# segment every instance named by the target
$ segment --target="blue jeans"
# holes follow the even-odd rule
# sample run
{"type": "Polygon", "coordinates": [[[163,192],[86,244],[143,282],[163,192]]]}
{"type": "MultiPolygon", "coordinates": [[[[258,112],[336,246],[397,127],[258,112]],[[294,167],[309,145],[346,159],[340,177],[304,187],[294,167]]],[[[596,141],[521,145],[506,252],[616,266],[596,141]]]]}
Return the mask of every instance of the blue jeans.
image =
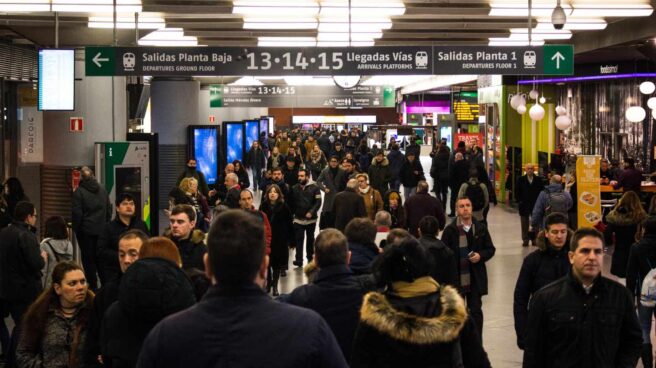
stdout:
{"type": "Polygon", "coordinates": [[[652,318],[654,314],[654,307],[646,307],[639,303],[638,304],[638,317],[641,328],[643,340],[643,344],[650,344],[650,334],[651,330],[652,318]]]}
{"type": "MultiPolygon", "coordinates": [[[[392,179],[391,184],[390,182],[391,189],[398,192],[400,189],[401,182],[400,178],[395,178],[397,179],[392,179]]],[[[382,192],[381,194],[383,194],[382,192]]]]}
{"type": "MultiPolygon", "coordinates": [[[[258,187],[262,177],[262,169],[252,168],[253,185],[254,191],[258,191],[258,187]]],[[[264,190],[266,188],[259,188],[260,190],[264,190]]]]}
{"type": "Polygon", "coordinates": [[[412,195],[416,194],[416,187],[405,187],[404,185],[404,200],[407,201],[412,195]]]}

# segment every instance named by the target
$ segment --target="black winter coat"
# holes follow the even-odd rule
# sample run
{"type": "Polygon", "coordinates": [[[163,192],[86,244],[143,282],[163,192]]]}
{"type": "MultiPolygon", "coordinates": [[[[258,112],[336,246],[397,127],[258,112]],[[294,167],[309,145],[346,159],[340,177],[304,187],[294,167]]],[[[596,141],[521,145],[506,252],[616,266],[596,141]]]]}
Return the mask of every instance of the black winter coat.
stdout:
{"type": "Polygon", "coordinates": [[[343,183],[345,182],[346,172],[338,167],[334,176],[331,169],[328,165],[321,173],[316,181],[316,185],[323,191],[327,188],[329,192],[324,194],[324,204],[322,212],[327,212],[331,211],[335,197],[339,192],[344,190],[343,183]]]}
{"type": "Polygon", "coordinates": [[[609,213],[606,217],[607,226],[604,232],[605,242],[606,246],[614,245],[615,249],[612,255],[612,259],[610,272],[615,275],[621,278],[625,278],[630,249],[631,245],[635,243],[635,238],[639,223],[643,220],[637,221],[633,219],[633,214],[628,213],[628,209],[618,208],[609,213]]]}
{"type": "Polygon", "coordinates": [[[377,190],[382,194],[386,193],[389,189],[389,184],[392,177],[388,159],[384,158],[382,162],[378,163],[374,157],[371,164],[368,169],[369,183],[373,188],[377,190]]]}
{"type": "Polygon", "coordinates": [[[360,217],[367,217],[367,214],[364,202],[364,198],[354,191],[348,189],[337,194],[333,202],[332,212],[334,215],[335,228],[343,232],[346,226],[353,218],[360,217]]]}
{"type": "Polygon", "coordinates": [[[298,182],[298,172],[299,170],[297,165],[293,169],[289,169],[286,165],[282,168],[282,172],[284,176],[284,180],[290,187],[290,188],[297,184],[298,182]]]}
{"type": "Polygon", "coordinates": [[[431,277],[441,285],[450,285],[456,287],[459,283],[459,279],[456,264],[456,258],[452,250],[447,247],[439,238],[423,235],[417,239],[422,246],[433,256],[434,266],[430,274],[431,277]]]}
{"type": "Polygon", "coordinates": [[[106,367],[121,368],[135,367],[143,342],[150,331],[156,324],[167,316],[185,309],[194,305],[196,301],[193,289],[185,273],[175,264],[171,261],[159,258],[146,258],[136,262],[127,270],[120,285],[118,300],[107,311],[104,317],[101,330],[101,350],[103,358],[103,362],[106,367]]]}
{"type": "Polygon", "coordinates": [[[416,187],[420,180],[425,180],[424,170],[421,164],[417,158],[412,162],[406,160],[401,169],[400,176],[401,182],[404,187],[416,187]]]}
{"type": "MultiPolygon", "coordinates": [[[[471,228],[468,234],[468,244],[469,251],[479,253],[482,259],[476,264],[470,264],[471,289],[476,288],[481,295],[486,295],[488,292],[488,279],[486,267],[486,262],[490,260],[494,255],[496,250],[488,230],[483,224],[472,218],[473,224],[473,232],[471,228]]],[[[460,261],[459,238],[459,232],[457,226],[457,220],[455,220],[447,226],[442,234],[441,240],[449,247],[456,256],[457,260],[456,264],[458,271],[460,277],[460,261]]]]}
{"type": "Polygon", "coordinates": [[[182,312],[169,317],[157,325],[150,333],[143,345],[138,366],[142,368],[237,367],[299,368],[303,367],[346,368],[347,364],[328,324],[314,311],[274,301],[258,285],[250,284],[239,288],[212,287],[198,304],[182,312]]]}
{"type": "Polygon", "coordinates": [[[12,302],[32,303],[42,291],[41,272],[46,263],[40,254],[40,246],[35,234],[36,229],[24,222],[14,222],[0,232],[0,298],[12,302]]]}
{"type": "Polygon", "coordinates": [[[290,196],[288,198],[288,203],[295,219],[310,220],[306,218],[306,214],[309,212],[315,221],[318,217],[318,212],[321,207],[321,192],[318,186],[311,183],[309,183],[302,187],[299,183],[295,185],[291,188],[290,196]]]}
{"type": "Polygon", "coordinates": [[[530,216],[532,212],[538,197],[543,190],[545,185],[544,181],[541,177],[534,175],[532,183],[529,183],[527,175],[525,175],[520,177],[517,181],[515,189],[515,198],[518,203],[520,216],[530,216]]]}
{"type": "Polygon", "coordinates": [[[82,180],[77,190],[73,193],[72,202],[72,226],[76,233],[81,232],[91,235],[99,235],[107,222],[111,221],[113,211],[106,190],[94,179],[82,180]]]}
{"type": "Polygon", "coordinates": [[[96,293],[88,325],[87,340],[85,346],[84,356],[88,366],[92,367],[99,366],[97,358],[101,353],[100,340],[101,326],[105,313],[113,303],[118,300],[120,282],[122,278],[122,273],[117,277],[104,284],[96,293]]]}
{"type": "Polygon", "coordinates": [[[288,264],[289,250],[290,245],[295,245],[295,240],[292,213],[286,203],[279,203],[275,206],[271,205],[270,201],[266,200],[260,205],[260,211],[264,212],[268,218],[271,227],[272,235],[271,243],[270,266],[276,269],[287,269],[288,264]]]}
{"type": "Polygon", "coordinates": [[[445,152],[437,153],[433,156],[431,166],[430,172],[430,176],[442,186],[448,186],[449,170],[448,172],[449,159],[450,155],[448,151],[445,152]]]}
{"type": "Polygon", "coordinates": [[[312,283],[297,287],[291,294],[281,296],[278,300],[284,302],[313,310],[320,314],[327,322],[335,336],[346,359],[350,360],[352,344],[359,318],[359,313],[364,295],[372,288],[355,276],[347,265],[334,265],[320,269],[312,283]]]}
{"type": "Polygon", "coordinates": [[[225,200],[221,203],[232,209],[236,209],[240,207],[239,205],[240,195],[240,189],[237,189],[237,187],[235,187],[228,189],[225,198],[225,200]]]}
{"type": "Polygon", "coordinates": [[[120,272],[120,268],[118,260],[118,242],[121,235],[129,230],[136,229],[141,230],[148,235],[149,231],[145,223],[134,215],[131,220],[129,225],[124,224],[117,215],[114,220],[107,223],[99,236],[97,245],[98,257],[98,264],[101,271],[105,276],[108,281],[116,277],[120,272]]]}
{"type": "Polygon", "coordinates": [[[192,231],[192,234],[186,239],[177,239],[171,236],[169,229],[164,235],[173,241],[176,245],[179,251],[182,261],[182,269],[195,268],[201,270],[205,270],[203,259],[204,256],[207,251],[207,247],[204,243],[205,234],[201,231],[196,229],[192,231]]]}
{"type": "Polygon", "coordinates": [[[467,182],[469,178],[469,170],[470,166],[467,160],[463,159],[457,162],[454,160],[452,162],[450,170],[449,183],[451,187],[455,191],[459,190],[463,183],[467,182]]]}
{"type": "Polygon", "coordinates": [[[331,149],[331,143],[329,137],[326,135],[318,137],[317,139],[317,143],[322,151],[326,157],[327,158],[330,153],[331,149]]]}
{"type": "Polygon", "coordinates": [[[569,244],[573,232],[569,231],[567,239],[564,246],[558,251],[550,245],[543,232],[539,233],[536,240],[536,244],[539,249],[526,256],[523,262],[515,287],[513,308],[515,328],[517,337],[517,344],[520,349],[524,348],[524,340],[528,315],[528,309],[530,298],[539,290],[545,286],[565,276],[571,268],[568,256],[569,244]]]}
{"type": "Polygon", "coordinates": [[[479,368],[490,367],[490,363],[474,325],[466,310],[463,299],[453,287],[443,286],[436,293],[410,298],[401,298],[388,294],[373,292],[366,295],[362,304],[360,321],[355,336],[352,351],[351,368],[370,367],[386,368],[391,367],[435,368],[460,366],[458,362],[469,368],[474,367],[479,368]]]}
{"type": "Polygon", "coordinates": [[[440,200],[426,192],[422,192],[414,195],[405,201],[405,212],[406,228],[413,236],[418,236],[418,227],[421,219],[426,216],[433,216],[437,218],[440,225],[440,229],[444,228],[446,223],[446,219],[443,207],[440,200]]]}
{"type": "Polygon", "coordinates": [[[246,156],[245,163],[244,161],[245,166],[251,168],[255,170],[263,170],[266,166],[266,159],[264,151],[260,148],[257,149],[251,148],[248,152],[246,156]]]}
{"type": "Polygon", "coordinates": [[[642,286],[642,282],[646,275],[654,268],[656,268],[656,235],[646,234],[640,241],[631,246],[626,273],[626,288],[635,296],[640,296],[642,286]]]}
{"type": "Polygon", "coordinates": [[[390,212],[392,219],[392,224],[390,228],[399,228],[406,229],[405,209],[403,205],[403,200],[399,192],[393,190],[389,190],[385,195],[383,199],[384,201],[384,210],[390,212]],[[391,208],[389,204],[389,198],[391,193],[396,193],[399,198],[399,206],[395,209],[391,208]]]}
{"type": "Polygon", "coordinates": [[[538,291],[531,300],[526,335],[523,368],[627,368],[636,366],[642,343],[641,331],[629,291],[619,283],[600,276],[595,281],[590,294],[586,294],[580,282],[575,279],[571,273],[538,291]]]}
{"type": "Polygon", "coordinates": [[[391,175],[392,176],[392,180],[399,179],[401,175],[401,170],[406,160],[404,155],[398,150],[392,150],[388,153],[387,158],[389,162],[391,175]]]}
{"type": "Polygon", "coordinates": [[[372,265],[374,261],[379,254],[379,247],[374,243],[363,244],[349,241],[348,246],[351,253],[351,258],[349,266],[353,273],[357,275],[372,274],[372,265]]]}

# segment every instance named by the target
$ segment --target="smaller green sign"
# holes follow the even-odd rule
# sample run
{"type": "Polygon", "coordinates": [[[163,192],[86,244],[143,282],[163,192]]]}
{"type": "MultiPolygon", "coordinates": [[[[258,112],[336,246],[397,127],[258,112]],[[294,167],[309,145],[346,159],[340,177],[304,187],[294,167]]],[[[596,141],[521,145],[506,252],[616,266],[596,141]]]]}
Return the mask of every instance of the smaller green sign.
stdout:
{"type": "Polygon", "coordinates": [[[211,85],[210,88],[210,107],[213,108],[218,108],[223,107],[223,85],[211,85]]]}
{"type": "Polygon", "coordinates": [[[115,73],[115,49],[112,47],[85,47],[85,76],[113,76],[115,73]]]}
{"type": "Polygon", "coordinates": [[[574,50],[573,45],[544,45],[543,49],[544,75],[572,75],[574,72],[574,50]]]}

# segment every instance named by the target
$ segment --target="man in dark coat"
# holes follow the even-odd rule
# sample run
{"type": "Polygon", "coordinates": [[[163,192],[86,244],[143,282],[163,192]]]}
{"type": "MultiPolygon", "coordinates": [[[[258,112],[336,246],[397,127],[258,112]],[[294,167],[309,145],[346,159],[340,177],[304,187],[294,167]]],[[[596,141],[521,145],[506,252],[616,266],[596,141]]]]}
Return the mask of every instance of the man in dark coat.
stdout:
{"type": "Polygon", "coordinates": [[[102,276],[101,279],[106,283],[118,276],[120,271],[118,253],[118,244],[120,236],[128,230],[137,229],[145,233],[149,232],[146,224],[137,216],[135,216],[135,205],[134,198],[129,194],[119,194],[116,199],[115,203],[116,207],[116,215],[114,219],[106,224],[98,239],[98,250],[99,272],[102,276]]]}
{"type": "Polygon", "coordinates": [[[429,187],[427,182],[422,180],[418,182],[416,195],[410,197],[405,203],[405,212],[406,228],[413,236],[417,237],[419,236],[418,229],[421,219],[427,216],[433,216],[437,218],[439,222],[439,228],[440,230],[444,228],[446,224],[446,219],[443,206],[438,199],[430,195],[428,191],[429,187]]]}
{"type": "Polygon", "coordinates": [[[619,175],[617,181],[611,181],[611,185],[616,189],[621,188],[625,191],[633,191],[639,194],[641,191],[641,184],[643,179],[642,172],[635,167],[635,161],[631,158],[627,158],[625,161],[625,168],[619,175]]]}
{"type": "Polygon", "coordinates": [[[313,256],[314,248],[314,234],[316,230],[316,224],[318,217],[318,212],[321,207],[321,193],[319,187],[313,183],[309,183],[309,172],[304,169],[298,170],[298,183],[292,187],[288,200],[293,216],[293,225],[295,234],[296,250],[295,260],[293,264],[301,268],[303,264],[303,245],[306,244],[306,255],[309,264],[313,256]]]}
{"type": "Polygon", "coordinates": [[[515,192],[515,198],[518,203],[520,219],[521,219],[522,244],[524,247],[528,246],[530,238],[528,230],[530,223],[530,217],[538,197],[544,189],[544,182],[541,177],[534,175],[534,165],[528,162],[525,166],[526,174],[520,177],[517,181],[515,192]]]}
{"type": "MultiPolygon", "coordinates": [[[[262,170],[266,168],[266,158],[264,152],[260,147],[260,143],[258,141],[254,141],[251,148],[246,156],[245,162],[245,166],[251,169],[252,173],[254,190],[256,191],[258,190],[258,185],[261,179],[262,174],[262,170]]],[[[264,188],[259,188],[259,189],[264,190],[264,188]]]]}
{"type": "Polygon", "coordinates": [[[225,200],[221,203],[232,209],[239,208],[239,202],[241,189],[238,183],[239,181],[238,175],[234,173],[230,173],[226,175],[224,183],[227,190],[225,200]]]}
{"type": "Polygon", "coordinates": [[[215,189],[210,191],[210,196],[208,201],[212,206],[217,205],[225,201],[228,190],[225,183],[226,177],[229,173],[234,173],[234,166],[232,163],[228,163],[224,169],[224,173],[219,176],[216,181],[215,189]]]}
{"type": "Polygon", "coordinates": [[[41,271],[45,264],[45,251],[41,251],[38,240],[35,235],[36,231],[35,225],[37,220],[37,213],[34,205],[28,202],[18,202],[14,211],[13,223],[0,232],[0,297],[7,305],[13,320],[18,325],[30,305],[38,297],[42,290],[41,277],[41,271]]]}
{"type": "Polygon", "coordinates": [[[330,152],[330,156],[337,156],[340,162],[344,159],[346,153],[343,148],[343,146],[341,142],[337,141],[338,142],[335,142],[333,150],[330,152]]]}
{"type": "Polygon", "coordinates": [[[372,162],[368,169],[369,182],[372,187],[377,190],[382,194],[389,192],[389,186],[391,179],[391,173],[389,165],[389,160],[384,157],[384,152],[381,150],[376,153],[375,157],[372,162]]]}
{"type": "Polygon", "coordinates": [[[176,185],[178,188],[181,182],[184,178],[195,178],[198,182],[198,189],[206,198],[209,197],[209,188],[207,184],[206,179],[204,175],[201,171],[197,170],[197,163],[194,158],[190,158],[187,163],[187,165],[184,172],[180,174],[176,182],[176,185]]]}
{"type": "Polygon", "coordinates": [[[268,262],[265,252],[264,230],[257,219],[244,211],[225,211],[219,215],[211,227],[208,238],[209,257],[205,258],[207,266],[207,272],[214,284],[198,304],[159,323],[150,333],[143,344],[138,364],[142,368],[155,368],[220,367],[224,366],[245,367],[297,368],[306,367],[346,368],[347,364],[327,323],[314,311],[274,301],[262,290],[265,285],[268,262]],[[253,336],[257,336],[257,347],[253,346],[253,336]]]}
{"type": "Polygon", "coordinates": [[[205,234],[201,230],[195,229],[196,217],[196,213],[193,207],[189,205],[177,205],[172,209],[169,217],[170,223],[170,228],[163,234],[176,244],[182,260],[182,269],[195,268],[201,270],[205,270],[205,265],[203,261],[204,256],[207,252],[207,248],[204,243],[205,234]]]}
{"type": "Polygon", "coordinates": [[[326,133],[327,132],[321,132],[321,136],[317,139],[317,143],[322,151],[326,157],[330,157],[329,156],[331,152],[331,143],[329,138],[326,133]]]}
{"type": "Polygon", "coordinates": [[[366,206],[365,208],[364,198],[357,193],[358,183],[357,179],[350,179],[347,184],[345,190],[337,194],[333,202],[332,211],[335,217],[335,228],[343,232],[347,225],[353,218],[360,217],[367,217],[366,206]]]}
{"type": "MultiPolygon", "coordinates": [[[[272,170],[272,173],[271,184],[275,184],[279,186],[280,188],[282,193],[285,198],[287,199],[290,191],[290,186],[285,182],[284,175],[282,170],[283,169],[279,167],[277,168],[272,170]]],[[[263,189],[266,190],[266,188],[263,189]]]]}
{"type": "Polygon", "coordinates": [[[406,154],[406,160],[401,169],[400,175],[401,179],[401,183],[404,187],[404,197],[407,201],[410,197],[416,193],[416,189],[418,182],[425,179],[424,171],[422,166],[417,155],[416,157],[413,151],[406,154]]]}
{"type": "Polygon", "coordinates": [[[282,172],[284,177],[284,181],[288,184],[290,188],[298,183],[298,177],[299,167],[296,163],[296,159],[292,156],[288,156],[286,160],[286,165],[282,168],[282,172]]]}
{"type": "Polygon", "coordinates": [[[437,238],[440,228],[439,220],[433,216],[426,216],[419,221],[419,236],[418,240],[421,246],[427,249],[433,258],[434,262],[434,267],[431,272],[431,277],[441,285],[446,285],[457,286],[459,282],[456,264],[456,257],[452,250],[447,247],[441,240],[437,238]]]}
{"type": "Polygon", "coordinates": [[[470,312],[479,333],[482,339],[483,325],[482,297],[488,293],[488,277],[485,263],[493,257],[496,250],[488,230],[484,225],[474,219],[471,201],[464,196],[456,201],[457,219],[446,227],[442,235],[442,241],[456,254],[460,289],[465,295],[470,312]]]}
{"type": "Polygon", "coordinates": [[[346,359],[350,359],[352,343],[359,318],[359,312],[364,295],[372,288],[355,276],[348,266],[351,256],[346,238],[341,232],[334,229],[326,229],[320,233],[315,242],[315,263],[319,271],[312,283],[297,287],[291,294],[281,296],[278,300],[313,310],[320,314],[327,322],[335,336],[346,359]]]}
{"type": "Polygon", "coordinates": [[[555,213],[548,216],[545,221],[547,227],[537,237],[536,242],[537,250],[527,256],[524,260],[515,286],[513,307],[517,344],[520,349],[524,349],[524,339],[528,314],[529,301],[534,294],[543,287],[565,276],[571,267],[568,258],[568,244],[573,232],[568,229],[568,218],[561,214],[555,213]]]}
{"type": "Polygon", "coordinates": [[[334,226],[334,214],[332,210],[334,200],[337,194],[344,189],[343,185],[346,174],[339,166],[339,161],[337,156],[330,157],[329,164],[320,174],[316,182],[317,186],[324,192],[323,206],[321,215],[320,228],[322,229],[334,226]]]}
{"type": "Polygon", "coordinates": [[[380,253],[380,249],[375,242],[377,231],[376,225],[368,218],[356,217],[348,223],[344,231],[345,236],[347,237],[349,249],[351,253],[350,268],[356,275],[367,275],[372,273],[372,264],[380,253]]]}
{"type": "Polygon", "coordinates": [[[585,367],[636,367],[643,339],[630,292],[621,284],[601,276],[604,259],[604,237],[595,229],[584,228],[576,231],[573,235],[568,256],[572,266],[570,272],[564,277],[538,291],[531,300],[526,331],[523,368],[585,367]]]}
{"type": "Polygon", "coordinates": [[[397,143],[391,145],[391,149],[387,156],[389,162],[391,178],[391,189],[395,191],[399,191],[401,183],[401,169],[405,162],[405,157],[401,152],[397,143]]]}
{"type": "Polygon", "coordinates": [[[435,192],[437,197],[441,202],[446,212],[447,197],[449,186],[449,163],[450,155],[448,147],[443,141],[438,147],[436,152],[432,154],[432,160],[430,172],[430,176],[434,179],[434,187],[433,191],[435,192]]]}
{"type": "Polygon", "coordinates": [[[462,185],[469,179],[469,164],[462,152],[458,151],[454,151],[452,158],[449,162],[449,184],[451,188],[451,192],[450,203],[451,211],[449,215],[451,217],[455,215],[456,209],[455,203],[458,196],[453,193],[457,194],[462,185]]]}
{"type": "Polygon", "coordinates": [[[92,170],[86,166],[81,169],[81,180],[80,185],[73,194],[72,201],[72,225],[77,238],[81,253],[82,263],[89,288],[94,291],[97,289],[97,271],[98,263],[97,246],[98,238],[106,223],[110,221],[112,216],[112,209],[107,192],[96,180],[92,170]]]}

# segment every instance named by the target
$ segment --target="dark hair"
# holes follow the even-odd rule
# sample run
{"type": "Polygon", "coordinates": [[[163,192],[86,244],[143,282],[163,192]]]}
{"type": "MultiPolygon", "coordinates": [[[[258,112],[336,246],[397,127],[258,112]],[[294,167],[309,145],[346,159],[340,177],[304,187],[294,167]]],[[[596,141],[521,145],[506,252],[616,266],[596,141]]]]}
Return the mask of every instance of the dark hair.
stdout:
{"type": "Polygon", "coordinates": [[[356,166],[356,163],[354,159],[352,159],[344,158],[342,161],[342,165],[345,162],[347,162],[353,166],[356,166]]]}
{"type": "Polygon", "coordinates": [[[278,193],[279,197],[276,203],[284,203],[284,195],[282,192],[280,187],[276,184],[271,184],[266,187],[262,201],[263,202],[269,202],[269,193],[274,190],[278,193]]]}
{"type": "Polygon", "coordinates": [[[142,241],[142,245],[146,243],[148,241],[149,237],[146,233],[141,230],[137,229],[131,229],[121,234],[118,240],[119,244],[122,240],[127,239],[125,240],[134,239],[139,239],[142,241]]]}
{"type": "Polygon", "coordinates": [[[416,191],[418,193],[424,193],[428,192],[429,187],[428,183],[424,180],[420,180],[417,184],[416,191]]]}
{"type": "Polygon", "coordinates": [[[642,223],[642,227],[645,231],[645,235],[649,234],[650,235],[656,235],[656,216],[648,216],[642,223]]]}
{"type": "Polygon", "coordinates": [[[473,167],[471,169],[470,167],[468,174],[469,172],[469,178],[474,178],[478,179],[479,177],[479,172],[477,168],[473,167]]]}
{"type": "Polygon", "coordinates": [[[377,233],[377,229],[374,223],[368,218],[356,217],[351,220],[347,225],[344,231],[345,236],[347,237],[348,241],[361,244],[369,244],[374,242],[377,233]]]}
{"type": "Polygon", "coordinates": [[[190,222],[192,222],[196,220],[196,213],[195,209],[191,205],[185,204],[179,204],[175,206],[174,206],[171,211],[171,215],[178,215],[183,213],[187,215],[190,222]]]}
{"type": "Polygon", "coordinates": [[[602,243],[602,247],[605,243],[604,240],[604,236],[597,230],[593,228],[581,228],[575,231],[570,242],[570,251],[575,252],[579,245],[580,240],[585,237],[590,237],[599,238],[602,243]]]}
{"type": "Polygon", "coordinates": [[[118,207],[123,201],[127,200],[133,202],[135,202],[135,200],[133,196],[131,194],[127,193],[119,193],[121,194],[117,195],[115,202],[115,206],[118,207]]]}
{"type": "MultiPolygon", "coordinates": [[[[36,300],[32,303],[22,319],[22,327],[20,339],[27,351],[34,353],[39,351],[42,340],[45,334],[47,321],[50,314],[48,311],[54,306],[58,308],[60,305],[59,297],[56,293],[55,288],[55,284],[61,284],[67,274],[73,271],[83,271],[81,266],[71,261],[64,261],[56,264],[51,274],[52,283],[50,287],[42,292],[36,300]]],[[[91,315],[93,294],[87,290],[86,303],[81,306],[81,311],[78,315],[77,325],[85,326],[91,315]]],[[[78,350],[80,341],[80,333],[78,331],[73,333],[72,339],[70,345],[71,356],[77,361],[81,355],[81,351],[78,350]]],[[[77,366],[77,362],[73,362],[74,366],[77,366]]]]}
{"type": "Polygon", "coordinates": [[[180,267],[182,266],[182,261],[179,250],[173,241],[166,237],[157,236],[147,240],[142,246],[139,253],[139,259],[152,258],[159,258],[171,261],[180,267]]]}
{"type": "Polygon", "coordinates": [[[273,173],[277,171],[281,172],[282,174],[282,169],[279,167],[277,167],[273,169],[272,170],[271,172],[273,173]]]}
{"type": "Polygon", "coordinates": [[[315,241],[315,257],[317,265],[320,268],[336,265],[345,265],[349,249],[346,237],[338,230],[330,228],[320,232],[315,241]]]}
{"type": "Polygon", "coordinates": [[[564,214],[555,212],[557,213],[555,213],[549,214],[545,219],[545,229],[548,231],[551,225],[558,224],[563,224],[568,225],[568,219],[564,214]]]}
{"type": "Polygon", "coordinates": [[[265,255],[265,243],[263,222],[248,212],[241,210],[229,210],[220,214],[210,227],[207,239],[210,267],[215,276],[218,285],[237,286],[252,283],[261,265],[265,255]]]}
{"type": "Polygon", "coordinates": [[[292,162],[296,163],[296,158],[294,156],[288,155],[286,159],[286,162],[292,162]]]}
{"type": "Polygon", "coordinates": [[[399,150],[400,148],[400,146],[396,143],[394,143],[391,148],[393,150],[399,150]]]}
{"type": "Polygon", "coordinates": [[[235,170],[235,172],[240,172],[244,170],[244,167],[241,161],[239,160],[235,160],[232,162],[233,166],[239,165],[239,171],[235,170]]]}
{"type": "Polygon", "coordinates": [[[21,201],[17,203],[17,204],[14,210],[13,219],[18,222],[24,222],[28,216],[33,215],[35,211],[35,207],[32,203],[25,201],[21,201]]]}
{"type": "Polygon", "coordinates": [[[240,194],[240,199],[241,197],[241,193],[242,193],[246,192],[250,194],[251,198],[254,199],[254,197],[253,193],[250,189],[246,188],[242,188],[244,189],[241,189],[240,194]]]}
{"type": "Polygon", "coordinates": [[[458,148],[462,148],[466,146],[466,145],[464,141],[460,141],[457,146],[458,148]]]}
{"type": "Polygon", "coordinates": [[[415,238],[410,237],[402,240],[399,245],[386,247],[385,251],[374,261],[373,270],[373,274],[379,286],[386,286],[391,287],[392,283],[399,281],[412,282],[418,278],[428,276],[433,266],[433,259],[425,248],[423,248],[415,238]]]}
{"type": "Polygon", "coordinates": [[[23,187],[19,179],[15,177],[11,177],[6,180],[5,185],[6,188],[7,186],[8,192],[8,196],[17,200],[22,199],[25,195],[23,187]]]}
{"type": "Polygon", "coordinates": [[[627,158],[624,160],[626,164],[627,164],[629,168],[635,168],[635,160],[632,158],[627,158]]]}
{"type": "Polygon", "coordinates": [[[392,246],[400,244],[401,242],[407,238],[412,238],[412,236],[407,230],[399,228],[395,228],[390,230],[386,239],[385,244],[388,245],[392,245],[392,246]]]}
{"type": "Polygon", "coordinates": [[[304,173],[306,177],[310,176],[308,174],[308,170],[306,169],[300,168],[302,169],[299,169],[297,174],[303,172],[304,172],[304,173]]]}
{"type": "Polygon", "coordinates": [[[470,201],[471,204],[471,199],[465,195],[462,196],[458,197],[456,200],[456,209],[457,207],[457,202],[461,200],[466,200],[470,201]]]}
{"type": "Polygon", "coordinates": [[[65,220],[62,216],[51,216],[46,220],[45,225],[45,230],[44,237],[54,239],[63,240],[68,238],[67,224],[65,220]]]}
{"type": "Polygon", "coordinates": [[[337,161],[339,161],[339,157],[336,155],[331,155],[329,159],[329,161],[333,160],[333,159],[337,161]]]}
{"type": "Polygon", "coordinates": [[[440,225],[439,221],[436,217],[432,216],[425,216],[420,220],[418,225],[422,235],[429,236],[435,236],[439,233],[440,225]]]}

